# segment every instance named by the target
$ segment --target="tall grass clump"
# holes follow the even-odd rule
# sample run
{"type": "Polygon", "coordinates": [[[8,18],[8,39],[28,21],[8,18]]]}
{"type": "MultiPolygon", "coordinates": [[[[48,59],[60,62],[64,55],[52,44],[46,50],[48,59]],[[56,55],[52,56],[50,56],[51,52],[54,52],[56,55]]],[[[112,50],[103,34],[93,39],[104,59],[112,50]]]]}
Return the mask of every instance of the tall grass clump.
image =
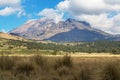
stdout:
{"type": "Polygon", "coordinates": [[[54,69],[56,69],[63,66],[70,68],[73,67],[73,62],[70,56],[66,55],[61,59],[56,60],[55,64],[54,65],[54,69]]]}
{"type": "Polygon", "coordinates": [[[68,67],[72,67],[73,66],[73,62],[70,56],[69,55],[65,55],[63,58],[62,62],[64,66],[68,67]]]}
{"type": "Polygon", "coordinates": [[[78,65],[77,68],[76,70],[75,68],[75,74],[73,78],[73,80],[92,80],[92,75],[94,71],[95,70],[93,70],[90,68],[88,67],[92,67],[91,66],[83,64],[79,67],[78,65]]]}
{"type": "Polygon", "coordinates": [[[35,72],[36,67],[37,66],[33,63],[29,61],[21,61],[17,63],[15,69],[15,75],[22,74],[29,76],[34,70],[35,72]]]}
{"type": "Polygon", "coordinates": [[[15,65],[15,61],[17,61],[13,58],[8,56],[1,56],[0,59],[0,69],[3,70],[12,70],[15,65]]]}
{"type": "Polygon", "coordinates": [[[49,66],[49,65],[46,58],[40,55],[36,55],[32,57],[32,60],[37,66],[38,64],[39,68],[46,70],[49,66]]]}
{"type": "Polygon", "coordinates": [[[118,63],[116,62],[111,62],[109,63],[105,66],[101,75],[102,75],[102,80],[120,80],[120,67],[118,63]]]}
{"type": "Polygon", "coordinates": [[[69,74],[70,73],[70,69],[68,67],[62,66],[61,68],[60,66],[57,70],[58,75],[61,77],[69,74]]]}
{"type": "Polygon", "coordinates": [[[19,80],[9,71],[5,71],[3,72],[4,71],[0,72],[0,80],[19,80]]]}

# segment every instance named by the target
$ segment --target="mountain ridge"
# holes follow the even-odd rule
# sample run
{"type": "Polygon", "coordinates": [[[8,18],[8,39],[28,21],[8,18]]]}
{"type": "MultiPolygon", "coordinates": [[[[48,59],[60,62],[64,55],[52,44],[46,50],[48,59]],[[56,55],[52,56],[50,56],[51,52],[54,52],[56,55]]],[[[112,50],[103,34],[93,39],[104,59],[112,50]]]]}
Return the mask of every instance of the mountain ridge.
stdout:
{"type": "Polygon", "coordinates": [[[53,19],[41,18],[43,19],[33,20],[27,21],[26,23],[19,27],[9,32],[10,34],[19,36],[29,39],[40,40],[44,40],[59,41],[60,41],[60,40],[64,42],[79,41],[88,41],[103,40],[107,40],[105,39],[109,40],[110,38],[114,40],[116,37],[111,34],[104,32],[104,31],[93,28],[91,26],[88,22],[84,21],[80,21],[73,19],[69,18],[65,21],[60,21],[60,22],[56,24],[53,19]],[[74,30],[76,30],[77,28],[78,32],[74,32],[74,30]],[[59,40],[58,39],[58,38],[55,40],[55,37],[56,37],[60,37],[59,38],[59,40]],[[101,37],[97,38],[99,37],[96,36],[103,36],[101,37]],[[72,32],[74,33],[70,34],[72,30],[72,32]],[[91,35],[93,37],[88,37],[91,35]],[[71,39],[70,40],[70,35],[71,37],[71,39]],[[65,37],[66,39],[66,40],[64,39],[65,37]],[[72,38],[76,38],[74,39],[72,39],[72,38]],[[92,39],[87,39],[90,38],[92,39]],[[84,31],[86,32],[83,32],[84,31]],[[62,36],[59,36],[60,35],[62,36]],[[82,37],[83,36],[85,37],[82,37]],[[63,39],[65,40],[62,40],[63,39]]]}

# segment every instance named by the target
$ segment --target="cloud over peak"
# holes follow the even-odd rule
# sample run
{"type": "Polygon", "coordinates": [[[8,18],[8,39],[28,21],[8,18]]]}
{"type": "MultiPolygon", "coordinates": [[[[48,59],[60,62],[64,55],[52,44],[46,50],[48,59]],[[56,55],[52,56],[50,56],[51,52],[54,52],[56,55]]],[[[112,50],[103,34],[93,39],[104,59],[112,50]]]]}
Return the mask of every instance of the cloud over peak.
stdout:
{"type": "Polygon", "coordinates": [[[43,13],[43,12],[47,14],[43,14],[39,16],[44,16],[48,18],[51,18],[59,20],[57,21],[64,19],[66,14],[67,14],[71,15],[68,17],[72,18],[70,17],[80,20],[84,20],[89,22],[92,26],[92,27],[103,30],[110,33],[119,33],[120,35],[120,23],[119,25],[120,19],[120,0],[66,0],[62,1],[55,6],[55,8],[51,9],[45,9],[42,11],[38,13],[43,13]],[[55,17],[58,16],[60,17],[55,17]],[[50,11],[51,10],[53,11],[50,11]],[[46,13],[47,12],[49,13],[46,13]]]}
{"type": "Polygon", "coordinates": [[[57,23],[62,20],[63,16],[63,13],[58,10],[52,9],[46,9],[48,8],[45,9],[39,13],[37,14],[39,15],[47,18],[52,19],[56,22],[54,23],[57,23]]]}

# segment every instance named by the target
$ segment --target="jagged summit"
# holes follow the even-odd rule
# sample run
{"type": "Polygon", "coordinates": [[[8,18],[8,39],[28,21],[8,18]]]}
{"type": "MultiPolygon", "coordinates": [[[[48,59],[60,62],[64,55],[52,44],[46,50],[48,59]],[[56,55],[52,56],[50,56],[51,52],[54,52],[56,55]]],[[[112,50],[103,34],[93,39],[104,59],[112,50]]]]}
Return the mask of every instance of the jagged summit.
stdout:
{"type": "Polygon", "coordinates": [[[77,22],[81,23],[86,26],[90,27],[91,26],[88,22],[84,21],[78,21],[74,19],[70,18],[69,18],[65,21],[67,22],[71,22],[69,23],[73,22],[77,22]]]}

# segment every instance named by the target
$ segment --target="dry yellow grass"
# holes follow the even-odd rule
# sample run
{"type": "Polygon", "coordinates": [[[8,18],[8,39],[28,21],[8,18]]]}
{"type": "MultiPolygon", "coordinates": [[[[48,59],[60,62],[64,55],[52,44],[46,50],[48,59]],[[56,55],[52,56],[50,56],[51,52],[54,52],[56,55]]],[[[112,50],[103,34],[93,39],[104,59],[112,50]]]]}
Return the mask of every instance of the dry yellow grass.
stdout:
{"type": "Polygon", "coordinates": [[[8,39],[19,40],[26,40],[20,37],[16,36],[15,36],[5,33],[0,32],[0,38],[8,39]]]}
{"type": "Polygon", "coordinates": [[[21,55],[17,54],[6,56],[1,56],[0,59],[0,72],[1,70],[0,76],[0,80],[6,80],[10,79],[17,80],[120,80],[120,76],[119,78],[120,72],[120,57],[119,55],[115,55],[105,54],[105,56],[104,56],[101,54],[84,54],[80,53],[82,54],[71,54],[71,57],[67,56],[59,55],[53,56],[55,55],[46,55],[42,56],[38,55],[21,55]],[[100,57],[97,57],[98,56],[100,57]]]}
{"type": "MultiPolygon", "coordinates": [[[[73,58],[120,58],[120,55],[116,55],[108,53],[90,53],[92,54],[84,53],[76,53],[74,54],[68,54],[70,56],[73,58]]],[[[5,54],[5,55],[10,56],[18,56],[23,57],[21,56],[25,57],[28,57],[36,55],[37,54],[8,54],[10,55],[5,54]]],[[[63,55],[44,55],[43,53],[43,56],[48,57],[54,57],[58,58],[59,57],[64,57],[62,56],[67,55],[65,54],[63,55]]]]}

